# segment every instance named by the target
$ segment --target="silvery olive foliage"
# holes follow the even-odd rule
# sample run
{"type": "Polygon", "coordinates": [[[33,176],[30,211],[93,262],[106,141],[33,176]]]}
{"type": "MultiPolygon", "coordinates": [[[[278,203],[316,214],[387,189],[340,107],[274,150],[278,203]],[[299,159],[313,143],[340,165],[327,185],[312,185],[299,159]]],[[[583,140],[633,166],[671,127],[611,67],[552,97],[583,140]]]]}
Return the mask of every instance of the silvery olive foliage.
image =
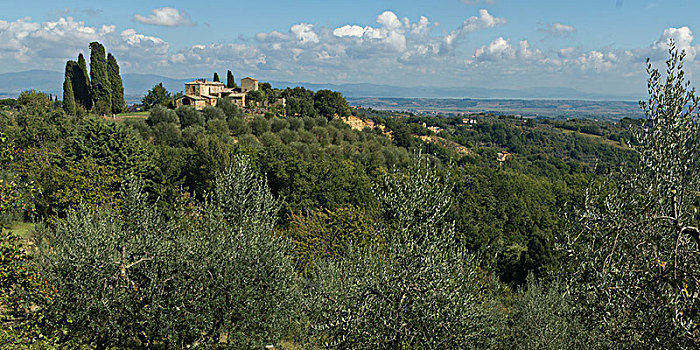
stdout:
{"type": "Polygon", "coordinates": [[[42,234],[40,262],[43,276],[55,290],[51,304],[46,306],[47,318],[70,339],[89,340],[99,349],[111,346],[156,348],[212,348],[259,349],[268,344],[276,344],[284,338],[297,316],[298,290],[294,268],[288,256],[291,247],[288,242],[272,234],[277,204],[261,176],[252,172],[248,158],[238,157],[230,168],[216,177],[213,191],[204,205],[192,208],[184,207],[174,219],[165,220],[153,206],[148,204],[138,181],[126,182],[121,211],[108,211],[97,213],[79,210],[72,213],[54,229],[42,234]]]}
{"type": "Polygon", "coordinates": [[[511,336],[509,348],[527,350],[531,349],[554,350],[591,348],[595,338],[575,317],[571,296],[567,294],[561,284],[556,281],[547,284],[536,280],[533,274],[529,274],[526,280],[526,285],[517,293],[511,312],[511,336]]]}
{"type": "Polygon", "coordinates": [[[683,70],[684,52],[678,52],[672,41],[664,75],[647,62],[649,77],[648,84],[649,100],[640,104],[647,116],[635,133],[640,160],[637,165],[622,170],[612,186],[603,186],[589,190],[585,209],[574,223],[563,247],[570,264],[570,289],[578,313],[588,325],[597,329],[607,343],[600,347],[631,348],[692,348],[700,346],[699,312],[700,280],[700,242],[698,235],[697,208],[692,206],[700,192],[700,121],[697,96],[686,80],[683,70]]]}
{"type": "Polygon", "coordinates": [[[453,225],[444,223],[443,218],[450,204],[449,183],[438,169],[422,160],[415,163],[408,172],[394,171],[384,176],[382,184],[374,190],[381,203],[386,221],[379,233],[384,243],[379,249],[352,249],[341,261],[329,259],[319,262],[315,277],[310,280],[308,304],[313,343],[320,348],[335,349],[416,349],[487,348],[498,342],[497,310],[483,300],[484,279],[480,275],[477,261],[465,248],[456,235],[453,225]]]}

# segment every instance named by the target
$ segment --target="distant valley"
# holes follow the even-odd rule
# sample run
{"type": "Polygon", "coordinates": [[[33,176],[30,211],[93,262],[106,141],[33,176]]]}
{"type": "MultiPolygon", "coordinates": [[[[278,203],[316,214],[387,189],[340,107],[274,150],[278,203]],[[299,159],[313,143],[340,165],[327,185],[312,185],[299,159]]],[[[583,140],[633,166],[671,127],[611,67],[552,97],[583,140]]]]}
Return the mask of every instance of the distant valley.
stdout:
{"type": "Polygon", "coordinates": [[[355,98],[349,97],[348,101],[351,105],[380,110],[417,113],[415,114],[435,114],[452,115],[482,113],[490,113],[520,116],[525,118],[536,117],[564,118],[584,118],[614,121],[627,117],[632,118],[640,118],[644,115],[637,102],[627,101],[607,101],[585,100],[550,99],[481,99],[409,98],[355,98]]]}

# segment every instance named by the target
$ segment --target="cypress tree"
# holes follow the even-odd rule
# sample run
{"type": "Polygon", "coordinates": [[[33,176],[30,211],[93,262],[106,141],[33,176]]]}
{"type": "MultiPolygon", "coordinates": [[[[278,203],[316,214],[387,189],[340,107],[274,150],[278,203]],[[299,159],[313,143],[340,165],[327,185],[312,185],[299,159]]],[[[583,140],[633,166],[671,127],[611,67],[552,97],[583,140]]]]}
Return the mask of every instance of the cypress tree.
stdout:
{"type": "Polygon", "coordinates": [[[112,113],[115,114],[121,113],[124,109],[125,105],[124,96],[124,89],[122,80],[120,76],[120,69],[118,65],[117,61],[114,56],[109,52],[107,58],[108,74],[109,80],[111,85],[112,99],[112,113]]]}
{"type": "Polygon", "coordinates": [[[227,85],[226,83],[227,88],[236,88],[237,86],[234,77],[233,73],[229,70],[228,69],[227,76],[227,85]]]}
{"type": "Polygon", "coordinates": [[[90,83],[86,61],[82,53],[79,53],[77,65],[72,66],[73,71],[71,78],[76,103],[81,105],[88,111],[93,108],[92,98],[90,88],[90,83]]]}
{"type": "Polygon", "coordinates": [[[68,115],[76,115],[76,105],[72,81],[71,77],[73,73],[74,67],[78,64],[74,61],[67,61],[65,69],[65,76],[63,86],[63,99],[62,104],[63,108],[68,115]]]}
{"type": "Polygon", "coordinates": [[[98,42],[91,42],[90,47],[91,52],[90,59],[90,77],[92,96],[95,106],[96,112],[99,114],[107,114],[112,112],[112,97],[111,86],[109,80],[105,50],[103,45],[98,42]]]}
{"type": "Polygon", "coordinates": [[[220,80],[218,75],[219,74],[215,72],[214,74],[213,81],[216,82],[220,82],[220,80]]]}

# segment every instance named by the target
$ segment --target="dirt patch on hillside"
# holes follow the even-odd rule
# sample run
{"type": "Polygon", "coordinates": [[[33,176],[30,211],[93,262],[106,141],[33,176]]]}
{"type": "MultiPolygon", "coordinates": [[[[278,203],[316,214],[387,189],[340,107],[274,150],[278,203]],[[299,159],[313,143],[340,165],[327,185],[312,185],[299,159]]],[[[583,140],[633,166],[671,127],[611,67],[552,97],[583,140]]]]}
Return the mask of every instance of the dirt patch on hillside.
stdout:
{"type": "Polygon", "coordinates": [[[354,130],[360,131],[367,127],[374,129],[376,128],[382,131],[382,133],[390,137],[391,137],[391,132],[386,130],[385,125],[376,123],[371,120],[367,120],[354,116],[350,116],[348,117],[344,117],[340,118],[343,122],[347,124],[354,130]]]}

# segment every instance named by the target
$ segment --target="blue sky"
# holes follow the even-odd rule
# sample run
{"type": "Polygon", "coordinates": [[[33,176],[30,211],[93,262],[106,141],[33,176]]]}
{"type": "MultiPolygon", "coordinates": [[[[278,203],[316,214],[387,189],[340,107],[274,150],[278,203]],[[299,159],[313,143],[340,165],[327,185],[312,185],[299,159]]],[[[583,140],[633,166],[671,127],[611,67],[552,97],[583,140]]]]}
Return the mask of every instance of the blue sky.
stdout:
{"type": "Polygon", "coordinates": [[[517,0],[443,0],[431,1],[357,0],[351,1],[305,0],[209,1],[204,5],[189,1],[76,1],[23,0],[2,2],[0,10],[0,73],[33,69],[62,70],[66,60],[86,51],[89,41],[98,40],[118,58],[123,72],[157,74],[181,78],[210,75],[214,71],[232,70],[237,76],[250,75],[266,80],[324,83],[381,83],[403,86],[479,86],[494,88],[571,87],[587,92],[626,95],[645,92],[644,58],[650,57],[659,63],[664,59],[665,43],[671,37],[688,52],[687,68],[691,77],[700,66],[700,45],[694,38],[700,2],[685,0],[593,0],[589,1],[517,0]]]}

